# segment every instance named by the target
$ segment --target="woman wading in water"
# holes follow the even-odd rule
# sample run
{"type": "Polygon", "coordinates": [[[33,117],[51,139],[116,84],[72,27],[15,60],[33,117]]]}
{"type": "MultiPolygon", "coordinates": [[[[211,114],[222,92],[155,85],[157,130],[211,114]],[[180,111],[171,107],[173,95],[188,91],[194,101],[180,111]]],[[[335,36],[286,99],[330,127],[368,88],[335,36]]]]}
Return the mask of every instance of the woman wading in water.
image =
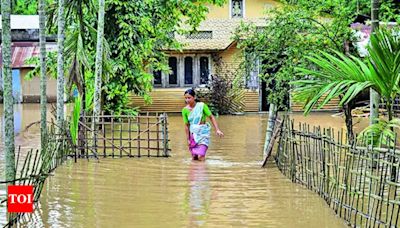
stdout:
{"type": "Polygon", "coordinates": [[[182,114],[185,125],[185,130],[188,142],[189,150],[191,152],[193,160],[204,160],[209,145],[211,128],[210,124],[206,121],[206,117],[209,117],[216,131],[216,134],[220,137],[224,136],[223,132],[219,129],[218,125],[214,117],[206,104],[195,99],[195,92],[193,89],[189,89],[184,92],[185,101],[187,105],[182,109],[182,114]]]}

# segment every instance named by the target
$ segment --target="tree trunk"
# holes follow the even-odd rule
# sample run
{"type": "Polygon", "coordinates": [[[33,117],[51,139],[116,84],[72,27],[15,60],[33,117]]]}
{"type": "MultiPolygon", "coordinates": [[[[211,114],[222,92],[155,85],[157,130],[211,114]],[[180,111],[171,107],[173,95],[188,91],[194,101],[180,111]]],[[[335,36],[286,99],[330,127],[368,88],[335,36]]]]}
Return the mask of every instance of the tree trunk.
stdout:
{"type": "Polygon", "coordinates": [[[354,107],[354,100],[351,100],[348,104],[344,105],[345,122],[347,131],[347,138],[349,145],[353,145],[353,144],[355,141],[353,127],[352,117],[352,113],[351,113],[354,107]]]}
{"type": "Polygon", "coordinates": [[[11,181],[15,180],[16,173],[15,166],[15,153],[14,130],[14,123],[13,102],[12,89],[11,54],[11,38],[10,17],[11,9],[10,4],[10,0],[2,0],[1,3],[2,25],[2,71],[4,83],[4,106],[5,132],[5,136],[4,140],[5,144],[5,181],[11,181]]]}
{"type": "Polygon", "coordinates": [[[99,0],[98,26],[97,31],[97,43],[96,52],[95,75],[95,83],[93,103],[94,107],[93,114],[94,118],[92,124],[93,134],[93,138],[96,144],[96,140],[95,133],[97,130],[97,128],[95,129],[96,124],[100,121],[99,120],[98,116],[100,115],[101,107],[101,100],[102,76],[102,64],[103,48],[104,26],[104,12],[105,4],[104,0],[99,0]]]}
{"type": "MultiPolygon", "coordinates": [[[[378,93],[374,90],[371,87],[370,92],[370,125],[376,123],[379,116],[379,109],[380,97],[378,93]]],[[[371,0],[371,18],[372,26],[371,35],[373,34],[375,30],[379,28],[379,0],[371,0]]]]}
{"type": "MultiPolygon", "coordinates": [[[[98,116],[100,113],[101,96],[102,78],[102,63],[103,49],[104,27],[104,0],[99,0],[99,12],[98,19],[97,40],[96,54],[95,77],[95,88],[93,104],[94,104],[94,111],[93,109],[94,116],[98,116]]],[[[98,122],[97,118],[95,121],[98,122]]]]}
{"type": "Polygon", "coordinates": [[[266,155],[267,157],[267,149],[270,143],[272,135],[274,130],[276,117],[277,115],[277,107],[275,104],[271,103],[269,107],[268,125],[267,127],[265,140],[263,153],[265,158],[266,155]]]}
{"type": "Polygon", "coordinates": [[[46,148],[47,136],[47,126],[46,122],[47,116],[47,97],[46,86],[47,82],[46,71],[46,38],[45,34],[46,28],[46,23],[45,4],[46,4],[45,0],[39,0],[39,31],[40,35],[39,39],[40,47],[40,85],[41,97],[40,101],[41,117],[41,148],[44,149],[46,148]]]}
{"type": "Polygon", "coordinates": [[[57,41],[58,45],[58,49],[57,70],[57,124],[58,128],[63,126],[64,116],[64,58],[63,54],[64,48],[64,27],[65,23],[64,10],[64,0],[58,0],[58,37],[57,41]]]}

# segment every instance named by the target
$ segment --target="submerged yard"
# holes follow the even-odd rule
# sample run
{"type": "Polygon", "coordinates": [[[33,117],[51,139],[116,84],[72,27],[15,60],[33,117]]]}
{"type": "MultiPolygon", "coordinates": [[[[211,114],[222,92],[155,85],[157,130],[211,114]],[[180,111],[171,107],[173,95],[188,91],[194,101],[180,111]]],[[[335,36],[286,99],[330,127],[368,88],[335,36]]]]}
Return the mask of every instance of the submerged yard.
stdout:
{"type": "MultiPolygon", "coordinates": [[[[225,227],[229,226],[244,227],[254,226],[259,227],[344,227],[345,225],[318,195],[299,185],[294,184],[279,172],[275,165],[271,163],[266,169],[261,169],[262,149],[267,115],[248,115],[244,116],[221,116],[218,120],[226,137],[220,140],[213,136],[206,162],[192,162],[186,146],[181,116],[169,116],[171,148],[171,158],[111,158],[101,159],[98,163],[94,158],[88,161],[83,159],[75,163],[70,161],[58,168],[53,175],[47,179],[37,210],[25,225],[50,227],[103,226],[141,227],[145,226],[154,227],[164,226],[169,227],[195,226],[218,227],[225,227]]],[[[27,146],[36,143],[39,137],[39,127],[35,126],[17,136],[17,141],[27,146]]],[[[311,119],[317,123],[338,126],[343,125],[341,117],[333,117],[328,113],[311,115],[311,119]]],[[[23,105],[21,109],[23,118],[21,125],[25,126],[39,118],[25,113],[35,107],[23,105]]],[[[303,119],[301,115],[295,114],[295,119],[303,119]]]]}

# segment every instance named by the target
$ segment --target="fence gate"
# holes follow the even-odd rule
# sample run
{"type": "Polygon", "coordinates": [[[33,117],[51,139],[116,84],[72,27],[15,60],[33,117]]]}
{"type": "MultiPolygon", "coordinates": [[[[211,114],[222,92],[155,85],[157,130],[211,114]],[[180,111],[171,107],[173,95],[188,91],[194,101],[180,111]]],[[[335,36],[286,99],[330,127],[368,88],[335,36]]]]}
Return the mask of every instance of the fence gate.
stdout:
{"type": "Polygon", "coordinates": [[[97,117],[98,121],[94,127],[94,132],[92,124],[95,117],[91,116],[84,116],[79,123],[80,131],[79,129],[77,152],[79,157],[87,157],[91,156],[100,157],[116,156],[121,157],[139,157],[143,156],[152,157],[169,157],[168,120],[166,113],[142,113],[136,116],[130,115],[122,115],[118,116],[110,115],[101,115],[97,117]]]}

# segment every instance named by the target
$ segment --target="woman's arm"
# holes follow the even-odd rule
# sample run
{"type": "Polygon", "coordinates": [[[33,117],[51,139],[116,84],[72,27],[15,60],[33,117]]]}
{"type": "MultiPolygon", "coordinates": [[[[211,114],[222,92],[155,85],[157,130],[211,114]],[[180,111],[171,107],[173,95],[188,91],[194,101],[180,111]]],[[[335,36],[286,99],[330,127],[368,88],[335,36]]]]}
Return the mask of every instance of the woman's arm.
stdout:
{"type": "Polygon", "coordinates": [[[223,133],[219,128],[217,122],[214,116],[212,115],[209,117],[216,131],[216,134],[221,137],[225,136],[224,135],[223,133]]]}
{"type": "Polygon", "coordinates": [[[185,131],[187,138],[186,136],[188,143],[189,145],[190,143],[190,133],[189,128],[190,124],[185,124],[185,131]]]}

